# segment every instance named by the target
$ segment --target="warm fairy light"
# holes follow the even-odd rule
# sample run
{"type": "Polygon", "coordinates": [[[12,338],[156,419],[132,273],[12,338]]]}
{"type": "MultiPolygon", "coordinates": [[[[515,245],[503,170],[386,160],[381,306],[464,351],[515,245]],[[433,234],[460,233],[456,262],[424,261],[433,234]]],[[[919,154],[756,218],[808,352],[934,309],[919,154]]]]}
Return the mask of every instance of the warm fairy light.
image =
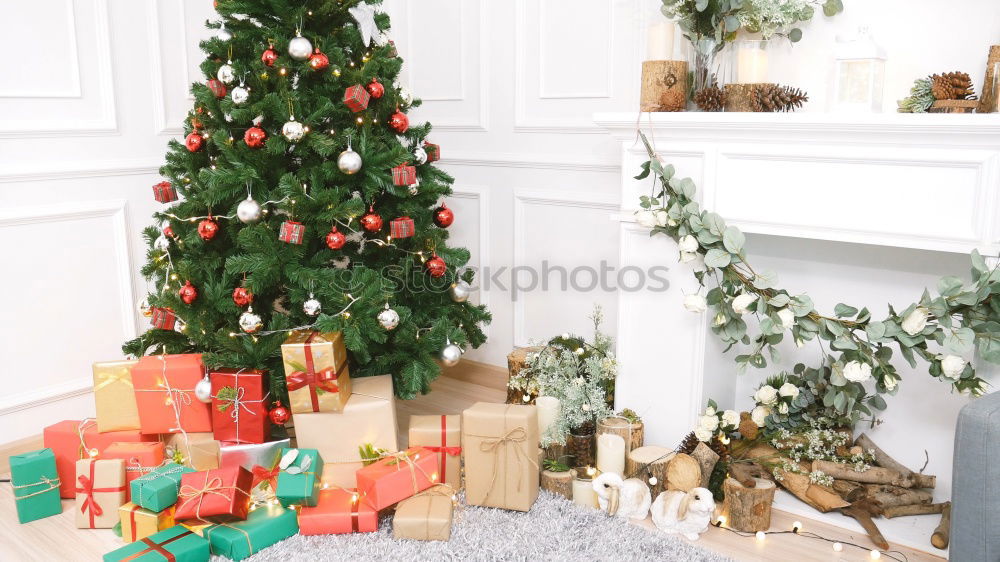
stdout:
{"type": "Polygon", "coordinates": [[[304,132],[308,133],[310,130],[308,126],[305,126],[304,128],[304,132]]]}
{"type": "Polygon", "coordinates": [[[729,444],[731,440],[728,436],[724,434],[720,434],[718,437],[719,440],[722,444],[727,445],[729,444]]]}
{"type": "Polygon", "coordinates": [[[324,490],[329,488],[329,484],[327,483],[323,483],[322,485],[322,489],[324,489],[324,490]]]}
{"type": "Polygon", "coordinates": [[[593,467],[589,467],[589,465],[586,470],[586,472],[588,476],[592,476],[595,475],[596,471],[597,470],[593,467]]]}
{"type": "Polygon", "coordinates": [[[584,349],[582,348],[578,348],[574,351],[577,355],[581,355],[584,353],[584,349]]]}
{"type": "Polygon", "coordinates": [[[359,497],[357,493],[353,493],[352,496],[352,502],[356,502],[355,503],[358,501],[359,497]]]}
{"type": "Polygon", "coordinates": [[[529,403],[531,399],[530,395],[525,394],[522,398],[523,401],[527,403],[528,401],[529,403]]]}
{"type": "Polygon", "coordinates": [[[834,542],[832,546],[833,550],[836,552],[841,552],[843,549],[843,544],[839,542],[834,542]]]}
{"type": "Polygon", "coordinates": [[[803,526],[803,524],[799,521],[794,521],[792,525],[792,530],[795,534],[796,533],[800,532],[803,526]]]}
{"type": "Polygon", "coordinates": [[[436,482],[438,478],[438,474],[436,472],[431,474],[431,481],[434,482],[436,482]]]}
{"type": "Polygon", "coordinates": [[[342,315],[345,319],[348,318],[350,318],[350,312],[344,312],[342,315]]]}
{"type": "Polygon", "coordinates": [[[172,279],[170,280],[178,280],[178,275],[176,274],[171,274],[170,278],[172,279]]]}
{"type": "Polygon", "coordinates": [[[877,560],[881,558],[881,552],[877,550],[871,550],[870,553],[870,558],[873,560],[877,560]]]}
{"type": "Polygon", "coordinates": [[[307,12],[308,17],[313,15],[313,13],[311,10],[307,12]]]}
{"type": "Polygon", "coordinates": [[[377,124],[378,122],[377,118],[373,118],[372,121],[373,124],[377,124]]]}
{"type": "Polygon", "coordinates": [[[355,64],[352,60],[349,64],[350,67],[355,67],[355,64]]]}
{"type": "Polygon", "coordinates": [[[283,76],[286,75],[287,71],[284,67],[283,67],[279,69],[279,74],[283,76]]]}
{"type": "Polygon", "coordinates": [[[233,332],[230,332],[229,335],[229,337],[234,338],[232,337],[236,337],[237,334],[233,332]]]}
{"type": "Polygon", "coordinates": [[[755,533],[755,537],[758,542],[763,542],[766,538],[766,533],[762,531],[758,531],[755,533]]]}
{"type": "Polygon", "coordinates": [[[364,119],[362,117],[358,117],[357,119],[357,123],[359,124],[363,124],[364,123],[364,119]]]}
{"type": "Polygon", "coordinates": [[[716,520],[715,526],[717,527],[721,527],[725,525],[726,521],[726,517],[720,514],[716,520]]]}

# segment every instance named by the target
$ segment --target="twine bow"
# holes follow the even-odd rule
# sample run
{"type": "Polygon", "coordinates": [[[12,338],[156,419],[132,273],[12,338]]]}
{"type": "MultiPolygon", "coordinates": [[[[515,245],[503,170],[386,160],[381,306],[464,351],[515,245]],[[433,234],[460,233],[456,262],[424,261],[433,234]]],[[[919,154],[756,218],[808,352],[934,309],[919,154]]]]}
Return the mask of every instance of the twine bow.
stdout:
{"type": "MultiPolygon", "coordinates": [[[[183,467],[180,465],[175,465],[171,467],[154,473],[157,468],[149,468],[147,474],[141,476],[133,481],[133,484],[138,483],[138,495],[141,500],[142,494],[145,485],[154,481],[160,478],[174,474],[183,474],[183,467]]],[[[178,481],[174,483],[179,493],[180,482],[178,481]]],[[[161,467],[166,467],[169,461],[164,461],[161,467]]]]}
{"type": "Polygon", "coordinates": [[[162,363],[161,379],[156,388],[150,389],[135,389],[135,392],[164,392],[166,396],[164,403],[172,408],[176,425],[176,427],[168,428],[170,433],[182,433],[186,442],[188,437],[181,421],[181,407],[193,404],[190,395],[190,391],[172,387],[167,376],[167,365],[166,354],[156,356],[162,363]]]}
{"type": "Polygon", "coordinates": [[[20,485],[12,484],[16,500],[24,499],[36,496],[59,488],[61,484],[59,478],[50,478],[45,476],[41,476],[39,481],[33,483],[20,485]],[[37,486],[45,486],[44,489],[34,491],[19,495],[17,491],[37,486]]]}
{"type": "Polygon", "coordinates": [[[217,475],[209,479],[206,474],[206,479],[202,488],[197,488],[190,485],[185,485],[180,488],[178,496],[183,500],[178,506],[179,509],[197,498],[198,503],[195,510],[196,518],[200,519],[201,515],[200,511],[202,507],[203,501],[206,495],[210,494],[218,496],[228,501],[233,499],[237,491],[246,495],[249,497],[249,494],[235,486],[224,486],[221,478],[217,475]],[[233,490],[233,496],[227,495],[226,490],[233,490]]]}
{"type": "Polygon", "coordinates": [[[519,444],[526,441],[527,433],[524,427],[516,427],[500,437],[496,438],[488,437],[483,439],[480,444],[480,451],[492,454],[494,458],[492,475],[489,490],[486,495],[487,499],[495,487],[500,461],[499,457],[501,450],[506,450],[507,446],[514,445],[514,457],[518,464],[518,476],[517,491],[520,492],[523,478],[523,465],[524,459],[537,466],[536,462],[527,457],[519,444]]]}
{"type": "Polygon", "coordinates": [[[435,480],[428,476],[422,467],[417,466],[410,457],[409,451],[400,451],[402,452],[389,453],[386,457],[396,459],[388,464],[396,466],[397,472],[401,470],[400,465],[404,462],[409,469],[414,495],[420,491],[417,481],[416,471],[419,470],[422,475],[431,483],[435,480]]]}
{"type": "Polygon", "coordinates": [[[221,403],[218,405],[219,411],[225,411],[230,408],[230,417],[234,420],[235,428],[235,443],[245,443],[240,437],[240,425],[241,407],[249,414],[256,417],[258,413],[251,409],[248,404],[259,404],[264,402],[269,398],[269,393],[265,394],[263,398],[259,400],[245,400],[246,387],[239,385],[239,377],[244,369],[241,369],[234,374],[234,384],[235,390],[231,396],[224,397],[220,396],[213,397],[221,403]]]}

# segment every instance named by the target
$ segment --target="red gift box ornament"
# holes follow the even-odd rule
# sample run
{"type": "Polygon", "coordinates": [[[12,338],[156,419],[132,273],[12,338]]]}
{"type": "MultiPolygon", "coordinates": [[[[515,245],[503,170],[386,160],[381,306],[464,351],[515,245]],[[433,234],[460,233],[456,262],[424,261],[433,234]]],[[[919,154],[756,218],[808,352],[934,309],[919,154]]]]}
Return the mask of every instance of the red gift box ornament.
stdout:
{"type": "Polygon", "coordinates": [[[157,201],[161,203],[166,203],[178,200],[177,192],[170,182],[164,181],[153,186],[154,198],[157,201]]]}
{"type": "Polygon", "coordinates": [[[432,162],[439,161],[441,158],[440,146],[436,144],[425,142],[424,145],[424,149],[427,155],[427,161],[432,162]]]}
{"type": "Polygon", "coordinates": [[[151,325],[155,328],[166,330],[173,330],[176,322],[176,316],[172,310],[168,308],[154,308],[152,311],[151,325]]]}
{"type": "Polygon", "coordinates": [[[95,529],[95,517],[103,515],[104,511],[94,497],[94,493],[113,492],[122,492],[126,491],[126,484],[115,488],[94,488],[95,476],[95,469],[96,461],[92,459],[89,462],[89,477],[81,474],[77,479],[79,484],[75,491],[78,494],[83,494],[86,496],[80,508],[82,513],[88,513],[89,517],[89,528],[95,529]]]}
{"type": "Polygon", "coordinates": [[[207,86],[211,92],[215,95],[216,98],[223,98],[226,94],[227,90],[224,84],[220,81],[216,79],[211,79],[207,81],[207,86]]]}
{"type": "Polygon", "coordinates": [[[304,241],[305,227],[302,223],[291,221],[286,221],[281,224],[279,235],[279,240],[287,243],[299,245],[304,241]]]}
{"type": "Polygon", "coordinates": [[[343,101],[352,111],[356,113],[367,109],[371,96],[364,86],[359,84],[347,88],[345,91],[343,101]]]}
{"type": "Polygon", "coordinates": [[[393,184],[397,186],[407,187],[416,183],[416,168],[407,163],[393,168],[392,169],[393,184]]]}
{"type": "Polygon", "coordinates": [[[415,231],[414,220],[407,216],[406,216],[391,220],[390,223],[390,233],[393,238],[406,238],[414,236],[415,231]]]}

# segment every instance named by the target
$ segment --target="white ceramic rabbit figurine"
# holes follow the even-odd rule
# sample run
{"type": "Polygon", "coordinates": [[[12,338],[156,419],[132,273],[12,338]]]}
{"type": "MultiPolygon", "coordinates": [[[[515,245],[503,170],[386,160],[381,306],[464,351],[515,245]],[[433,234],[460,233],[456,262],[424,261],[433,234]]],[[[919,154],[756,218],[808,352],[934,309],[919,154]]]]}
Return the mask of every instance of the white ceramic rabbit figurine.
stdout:
{"type": "Polygon", "coordinates": [[[653,523],[661,530],[670,534],[680,534],[691,540],[697,540],[700,534],[708,528],[715,505],[713,495],[710,490],[703,488],[694,488],[687,493],[680,491],[667,491],[660,494],[652,504],[651,511],[653,523]]]}
{"type": "Polygon", "coordinates": [[[621,475],[611,472],[603,473],[594,480],[592,485],[598,497],[598,502],[601,509],[610,515],[627,519],[644,519],[648,513],[651,502],[651,495],[648,487],[643,481],[633,478],[623,480],[621,475]]]}

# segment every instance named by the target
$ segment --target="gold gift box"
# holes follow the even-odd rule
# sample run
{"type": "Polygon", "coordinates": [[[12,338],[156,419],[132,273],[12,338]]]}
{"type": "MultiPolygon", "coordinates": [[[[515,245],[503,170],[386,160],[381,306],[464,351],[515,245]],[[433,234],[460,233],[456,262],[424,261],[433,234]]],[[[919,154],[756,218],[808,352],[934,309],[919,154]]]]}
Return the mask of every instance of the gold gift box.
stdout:
{"type": "Polygon", "coordinates": [[[174,526],[174,517],[175,505],[157,513],[143,508],[131,502],[119,507],[118,512],[121,521],[122,539],[126,542],[133,542],[174,526]]]}
{"type": "Polygon", "coordinates": [[[141,429],[131,374],[131,368],[138,363],[136,359],[93,363],[92,367],[94,394],[98,431],[103,432],[141,429]]]}
{"type": "Polygon", "coordinates": [[[467,504],[528,512],[537,498],[539,486],[538,453],[539,442],[536,406],[498,404],[480,402],[465,410],[462,415],[462,440],[465,463],[465,483],[467,504]]]}
{"type": "Polygon", "coordinates": [[[281,347],[290,406],[292,413],[342,412],[351,394],[352,382],[349,376],[346,349],[341,332],[322,333],[306,330],[291,332],[281,347]]]}
{"type": "Polygon", "coordinates": [[[433,540],[448,541],[450,537],[454,505],[452,497],[454,491],[446,486],[435,486],[435,487],[403,501],[398,504],[393,519],[393,536],[397,539],[433,540]]]}

